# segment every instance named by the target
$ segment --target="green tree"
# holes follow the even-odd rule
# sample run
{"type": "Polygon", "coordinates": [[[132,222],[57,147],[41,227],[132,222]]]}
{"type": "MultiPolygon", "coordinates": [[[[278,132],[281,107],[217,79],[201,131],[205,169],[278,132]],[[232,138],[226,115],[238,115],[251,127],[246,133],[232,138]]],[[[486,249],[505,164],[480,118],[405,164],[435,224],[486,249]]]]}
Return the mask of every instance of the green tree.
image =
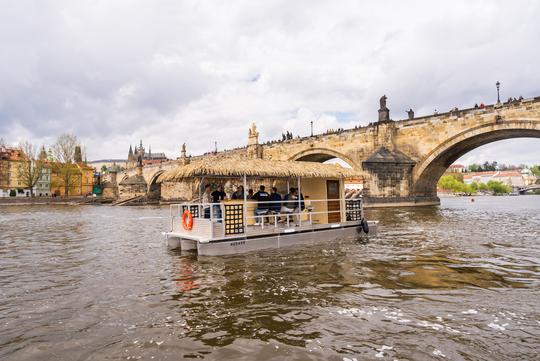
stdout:
{"type": "Polygon", "coordinates": [[[483,191],[487,191],[489,190],[488,186],[484,183],[478,183],[478,185],[477,189],[483,191]]]}
{"type": "Polygon", "coordinates": [[[495,161],[491,162],[485,161],[487,162],[484,162],[481,168],[484,170],[482,171],[493,171],[497,170],[498,166],[498,163],[495,161]]]}
{"type": "Polygon", "coordinates": [[[472,186],[464,184],[460,179],[454,175],[450,174],[442,176],[439,180],[438,187],[443,189],[448,190],[454,193],[465,193],[470,194],[475,192],[475,190],[472,186]]]}
{"type": "Polygon", "coordinates": [[[530,172],[531,170],[532,174],[538,177],[540,177],[540,166],[538,165],[534,165],[530,167],[530,172]]]}
{"type": "Polygon", "coordinates": [[[83,159],[82,158],[82,154],[81,147],[78,145],[75,146],[74,155],[74,162],[77,163],[82,163],[83,159]]]}
{"type": "Polygon", "coordinates": [[[487,182],[487,186],[489,190],[493,192],[495,194],[501,194],[510,193],[511,191],[511,187],[502,182],[493,180],[491,180],[487,182]]]}

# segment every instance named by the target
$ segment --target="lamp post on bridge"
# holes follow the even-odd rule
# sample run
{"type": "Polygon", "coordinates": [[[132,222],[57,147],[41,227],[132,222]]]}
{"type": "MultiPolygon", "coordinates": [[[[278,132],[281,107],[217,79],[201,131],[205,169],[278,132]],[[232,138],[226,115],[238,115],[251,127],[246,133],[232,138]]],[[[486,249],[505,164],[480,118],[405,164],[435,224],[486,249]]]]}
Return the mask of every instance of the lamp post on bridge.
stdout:
{"type": "Polygon", "coordinates": [[[313,120],[310,121],[311,127],[311,137],[313,137],[313,120]]]}
{"type": "Polygon", "coordinates": [[[498,80],[495,85],[496,85],[497,91],[497,104],[500,104],[500,96],[499,91],[500,87],[500,83],[498,80]]]}

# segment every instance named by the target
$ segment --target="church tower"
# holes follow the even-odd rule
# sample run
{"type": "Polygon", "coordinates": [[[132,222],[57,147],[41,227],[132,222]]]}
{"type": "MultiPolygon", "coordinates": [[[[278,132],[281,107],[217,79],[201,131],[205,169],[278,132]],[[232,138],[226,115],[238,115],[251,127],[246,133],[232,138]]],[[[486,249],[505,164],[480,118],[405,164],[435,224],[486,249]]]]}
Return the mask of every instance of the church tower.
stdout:
{"type": "Polygon", "coordinates": [[[136,157],[134,153],[131,145],[130,145],[128,154],[127,165],[126,163],[127,168],[132,168],[136,166],[136,157]]]}

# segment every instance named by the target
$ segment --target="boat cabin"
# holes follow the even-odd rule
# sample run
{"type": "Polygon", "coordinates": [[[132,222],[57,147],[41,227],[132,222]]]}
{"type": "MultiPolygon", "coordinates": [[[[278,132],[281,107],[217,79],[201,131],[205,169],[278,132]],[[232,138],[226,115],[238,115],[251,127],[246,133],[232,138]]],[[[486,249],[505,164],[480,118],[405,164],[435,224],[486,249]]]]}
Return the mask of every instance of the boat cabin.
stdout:
{"type": "Polygon", "coordinates": [[[238,253],[267,248],[276,248],[291,244],[306,243],[347,235],[358,236],[369,228],[364,216],[361,198],[345,199],[344,179],[358,176],[357,172],[337,165],[311,162],[276,161],[257,159],[219,159],[199,161],[180,166],[161,175],[159,182],[180,182],[199,178],[198,197],[190,202],[170,205],[170,230],[166,233],[170,247],[186,250],[196,250],[201,254],[214,255],[238,253]],[[242,186],[244,191],[240,199],[234,199],[229,191],[225,200],[216,203],[208,202],[204,186],[209,180],[233,183],[238,187],[242,186]],[[281,200],[269,200],[268,195],[272,187],[276,187],[281,200]],[[254,191],[256,200],[247,194],[250,188],[254,191]],[[262,193],[257,193],[261,184],[266,187],[262,193]]]}

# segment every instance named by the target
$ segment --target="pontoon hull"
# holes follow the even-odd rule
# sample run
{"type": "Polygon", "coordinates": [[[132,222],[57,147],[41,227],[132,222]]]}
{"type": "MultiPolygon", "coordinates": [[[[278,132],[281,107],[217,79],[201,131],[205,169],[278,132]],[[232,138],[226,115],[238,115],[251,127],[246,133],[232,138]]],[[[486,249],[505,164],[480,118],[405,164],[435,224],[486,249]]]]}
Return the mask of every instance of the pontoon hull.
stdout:
{"type": "MultiPolygon", "coordinates": [[[[237,254],[260,250],[285,247],[299,245],[310,245],[325,242],[340,241],[356,239],[361,236],[366,234],[362,229],[360,225],[343,225],[339,227],[333,228],[300,230],[289,233],[285,233],[261,235],[257,235],[207,242],[201,242],[197,240],[187,239],[178,236],[167,234],[169,248],[179,248],[183,251],[196,251],[199,255],[212,256],[237,254]]],[[[369,221],[369,236],[376,235],[378,226],[378,221],[369,221]]]]}

